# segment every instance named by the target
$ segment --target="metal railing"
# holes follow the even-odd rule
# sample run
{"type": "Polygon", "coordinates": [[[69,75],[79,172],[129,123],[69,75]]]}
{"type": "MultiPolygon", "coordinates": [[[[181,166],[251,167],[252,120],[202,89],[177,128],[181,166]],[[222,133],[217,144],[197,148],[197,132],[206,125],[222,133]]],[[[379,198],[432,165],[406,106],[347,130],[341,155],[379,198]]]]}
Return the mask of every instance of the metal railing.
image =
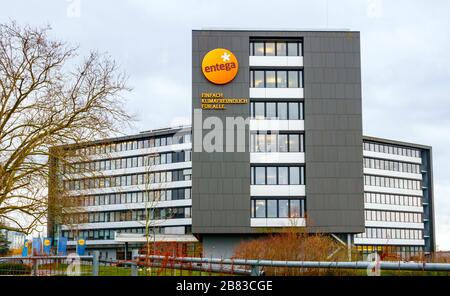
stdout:
{"type": "Polygon", "coordinates": [[[0,275],[20,275],[43,276],[74,275],[98,275],[98,254],[94,254],[94,256],[80,256],[73,254],[66,256],[38,256],[16,257],[0,257],[0,275]]]}
{"type": "Polygon", "coordinates": [[[224,275],[228,274],[261,276],[266,274],[266,270],[279,268],[287,270],[301,269],[338,270],[368,270],[376,265],[380,270],[397,271],[438,272],[450,272],[450,263],[400,262],[381,261],[375,262],[362,261],[344,262],[306,261],[285,261],[211,258],[191,257],[176,257],[156,255],[140,255],[132,260],[125,261],[113,260],[99,260],[99,252],[94,251],[92,256],[79,256],[72,254],[68,256],[40,256],[18,257],[0,257],[0,275],[20,275],[43,276],[74,275],[90,275],[94,276],[105,275],[121,275],[125,276],[152,275],[192,275],[193,271],[197,275],[224,275]],[[183,274],[183,270],[188,270],[189,274],[183,274]]]}
{"type": "MultiPolygon", "coordinates": [[[[233,267],[249,267],[249,269],[234,269],[242,271],[243,274],[245,271],[251,275],[264,275],[264,267],[296,268],[323,269],[343,269],[366,270],[375,266],[381,270],[423,271],[433,271],[450,272],[450,263],[437,263],[415,262],[394,262],[384,261],[374,262],[363,261],[337,262],[315,261],[287,261],[265,260],[230,259],[214,258],[180,257],[170,257],[154,255],[151,255],[147,257],[152,260],[159,261],[166,260],[179,263],[189,263],[204,264],[218,266],[229,265],[233,267]]],[[[147,258],[145,255],[138,256],[141,260],[147,258]]]]}

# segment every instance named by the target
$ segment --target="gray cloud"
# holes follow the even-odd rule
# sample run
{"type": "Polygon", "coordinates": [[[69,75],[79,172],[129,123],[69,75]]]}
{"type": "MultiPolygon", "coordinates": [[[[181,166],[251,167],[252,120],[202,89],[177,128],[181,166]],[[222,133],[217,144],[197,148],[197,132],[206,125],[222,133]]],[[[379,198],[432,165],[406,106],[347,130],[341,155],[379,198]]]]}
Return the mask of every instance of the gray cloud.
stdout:
{"type": "Polygon", "coordinates": [[[94,1],[80,0],[80,17],[68,17],[67,11],[70,5],[74,5],[78,0],[59,1],[17,0],[3,3],[0,21],[16,20],[20,23],[35,25],[50,24],[53,28],[53,36],[79,45],[84,53],[91,49],[106,51],[113,56],[130,76],[130,85],[133,89],[128,98],[127,105],[130,112],[135,113],[140,120],[136,125],[136,129],[124,131],[131,133],[173,124],[173,118],[190,119],[190,102],[191,30],[207,27],[282,28],[317,28],[348,28],[361,31],[364,127],[365,134],[432,145],[434,154],[437,242],[440,249],[450,249],[450,169],[450,86],[448,82],[450,71],[450,20],[448,16],[450,5],[447,1],[416,1],[356,0],[328,1],[328,18],[326,13],[327,1],[245,1],[246,6],[242,8],[243,1],[112,1],[100,0],[94,1]]]}

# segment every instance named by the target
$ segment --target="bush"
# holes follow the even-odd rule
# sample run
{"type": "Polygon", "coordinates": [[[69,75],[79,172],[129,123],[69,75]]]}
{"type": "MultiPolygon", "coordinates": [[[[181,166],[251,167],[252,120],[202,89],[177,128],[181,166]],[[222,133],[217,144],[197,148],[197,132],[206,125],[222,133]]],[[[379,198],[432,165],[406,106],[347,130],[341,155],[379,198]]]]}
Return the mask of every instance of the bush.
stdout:
{"type": "MultiPolygon", "coordinates": [[[[281,233],[268,235],[262,238],[241,242],[237,247],[234,254],[234,258],[245,259],[255,259],[301,261],[347,261],[347,249],[340,244],[334,239],[329,236],[320,234],[309,234],[303,231],[292,228],[288,228],[281,233]]],[[[350,271],[326,269],[286,268],[264,268],[266,275],[352,275],[356,273],[350,271]]]]}
{"type": "Polygon", "coordinates": [[[20,263],[0,263],[0,275],[27,275],[31,274],[31,267],[27,265],[20,263]]]}

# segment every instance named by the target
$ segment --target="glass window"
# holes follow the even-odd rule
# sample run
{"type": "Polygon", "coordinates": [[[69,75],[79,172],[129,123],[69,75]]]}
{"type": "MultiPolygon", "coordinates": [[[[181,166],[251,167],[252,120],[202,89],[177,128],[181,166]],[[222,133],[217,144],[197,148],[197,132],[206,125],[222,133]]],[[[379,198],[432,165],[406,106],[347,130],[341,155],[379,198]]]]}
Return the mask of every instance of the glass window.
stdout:
{"type": "Polygon", "coordinates": [[[277,200],[267,200],[267,217],[270,218],[276,218],[277,216],[277,200]]]}
{"type": "Polygon", "coordinates": [[[287,50],[286,43],[284,42],[277,42],[277,56],[286,56],[287,52],[287,50]]]}
{"type": "Polygon", "coordinates": [[[280,88],[286,88],[287,86],[287,71],[277,71],[277,87],[280,88]]]}
{"type": "Polygon", "coordinates": [[[254,42],[254,55],[257,56],[264,56],[264,42],[254,42]]]}
{"type": "Polygon", "coordinates": [[[300,135],[291,134],[290,136],[289,134],[289,152],[298,152],[300,151],[299,146],[300,148],[300,135]]]}
{"type": "Polygon", "coordinates": [[[266,135],[262,134],[263,135],[260,134],[256,135],[256,152],[265,152],[266,150],[266,145],[265,143],[266,135]]]}
{"type": "Polygon", "coordinates": [[[286,185],[289,184],[288,173],[288,167],[278,167],[278,184],[282,185],[286,185]]]}
{"type": "Polygon", "coordinates": [[[265,110],[264,103],[262,102],[255,102],[254,105],[255,119],[264,119],[265,117],[265,110]]]}
{"type": "Polygon", "coordinates": [[[302,217],[301,212],[300,204],[300,200],[290,200],[290,217],[293,218],[297,218],[302,217]]]}
{"type": "Polygon", "coordinates": [[[267,167],[267,184],[269,185],[273,185],[277,184],[277,171],[276,167],[267,167]]]}
{"type": "Polygon", "coordinates": [[[264,88],[264,71],[256,71],[252,72],[254,73],[253,77],[254,81],[253,87],[258,88],[264,88]]]}
{"type": "Polygon", "coordinates": [[[300,119],[299,114],[299,103],[295,102],[291,103],[288,104],[289,110],[289,120],[298,120],[300,119]]]}
{"type": "Polygon", "coordinates": [[[276,152],[277,150],[277,135],[275,134],[271,134],[266,136],[266,151],[269,152],[276,152]]]}
{"type": "Polygon", "coordinates": [[[289,79],[289,83],[288,87],[291,88],[298,88],[299,86],[299,77],[298,72],[300,71],[288,71],[289,79]]]}
{"type": "Polygon", "coordinates": [[[287,42],[288,56],[297,56],[299,55],[298,50],[298,43],[294,42],[289,42],[288,44],[287,42]]]}
{"type": "Polygon", "coordinates": [[[288,200],[279,200],[279,217],[282,218],[287,218],[289,217],[289,213],[288,200]]]}
{"type": "Polygon", "coordinates": [[[278,151],[281,152],[288,152],[288,135],[284,134],[285,135],[282,134],[278,135],[278,151]]]}
{"type": "Polygon", "coordinates": [[[275,42],[266,42],[265,45],[266,45],[265,48],[265,55],[268,56],[275,56],[275,42]]]}
{"type": "Polygon", "coordinates": [[[266,103],[266,118],[268,119],[272,119],[276,118],[276,103],[272,102],[274,103],[266,103]]]}
{"type": "Polygon", "coordinates": [[[283,102],[282,103],[278,103],[278,119],[282,120],[286,120],[288,119],[287,104],[288,103],[283,102]]]}
{"type": "Polygon", "coordinates": [[[276,84],[275,71],[266,71],[266,88],[275,88],[276,86],[276,84]]]}
{"type": "Polygon", "coordinates": [[[301,184],[300,183],[300,168],[298,167],[291,167],[289,168],[290,174],[290,184],[297,185],[301,184]]]}
{"type": "Polygon", "coordinates": [[[266,208],[265,210],[266,205],[266,201],[264,200],[255,200],[255,217],[260,218],[265,218],[266,216],[266,208]]]}
{"type": "Polygon", "coordinates": [[[255,184],[260,185],[264,185],[265,183],[265,168],[263,167],[255,167],[255,184]]]}

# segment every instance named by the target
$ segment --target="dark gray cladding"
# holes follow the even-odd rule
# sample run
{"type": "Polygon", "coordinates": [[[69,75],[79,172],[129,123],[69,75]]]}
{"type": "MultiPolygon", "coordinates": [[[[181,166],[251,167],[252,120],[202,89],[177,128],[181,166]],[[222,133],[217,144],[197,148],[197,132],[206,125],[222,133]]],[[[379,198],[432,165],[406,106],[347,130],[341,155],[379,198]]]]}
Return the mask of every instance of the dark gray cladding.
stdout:
{"type": "MultiPolygon", "coordinates": [[[[303,38],[304,46],[305,132],[306,179],[306,203],[309,227],[311,231],[339,233],[364,232],[363,170],[360,59],[360,39],[359,32],[342,31],[334,32],[258,31],[193,31],[192,44],[192,81],[193,109],[200,108],[200,96],[202,91],[223,92],[226,97],[249,97],[249,38],[303,38]],[[201,69],[202,58],[210,50],[222,47],[230,50],[237,56],[239,63],[239,72],[234,81],[224,86],[217,86],[210,83],[204,78],[201,69]]],[[[193,171],[192,176],[192,201],[193,233],[252,233],[250,226],[250,152],[220,153],[194,152],[192,158],[193,171]]],[[[203,120],[210,115],[219,116],[222,120],[226,116],[249,116],[249,105],[232,105],[221,111],[203,111],[203,120]]],[[[201,132],[197,127],[193,117],[193,149],[197,149],[201,141],[196,140],[201,132]]]]}
{"type": "Polygon", "coordinates": [[[318,33],[309,33],[304,40],[305,118],[305,150],[307,211],[311,230],[325,232],[364,232],[364,224],[362,130],[360,49],[360,34],[356,32],[322,32],[318,33]]]}
{"type": "MultiPolygon", "coordinates": [[[[220,118],[225,127],[226,117],[249,117],[249,103],[240,105],[227,105],[225,110],[202,110],[203,116],[202,122],[196,122],[193,115],[192,194],[192,233],[250,233],[250,156],[247,146],[244,152],[195,152],[197,148],[201,148],[202,142],[197,140],[201,134],[200,140],[210,130],[201,130],[196,127],[211,115],[220,118]]],[[[228,33],[212,31],[194,31],[192,38],[192,65],[192,110],[201,109],[201,92],[222,92],[226,98],[249,98],[249,41],[248,36],[239,32],[228,33]],[[207,52],[217,48],[225,48],[231,50],[238,60],[239,66],[238,74],[231,83],[224,85],[215,85],[206,80],[202,73],[201,68],[202,59],[207,52]]],[[[249,129],[247,124],[245,134],[248,142],[249,129]]],[[[224,139],[223,151],[226,151],[224,139]]],[[[234,151],[238,151],[236,146],[234,151]]]]}

